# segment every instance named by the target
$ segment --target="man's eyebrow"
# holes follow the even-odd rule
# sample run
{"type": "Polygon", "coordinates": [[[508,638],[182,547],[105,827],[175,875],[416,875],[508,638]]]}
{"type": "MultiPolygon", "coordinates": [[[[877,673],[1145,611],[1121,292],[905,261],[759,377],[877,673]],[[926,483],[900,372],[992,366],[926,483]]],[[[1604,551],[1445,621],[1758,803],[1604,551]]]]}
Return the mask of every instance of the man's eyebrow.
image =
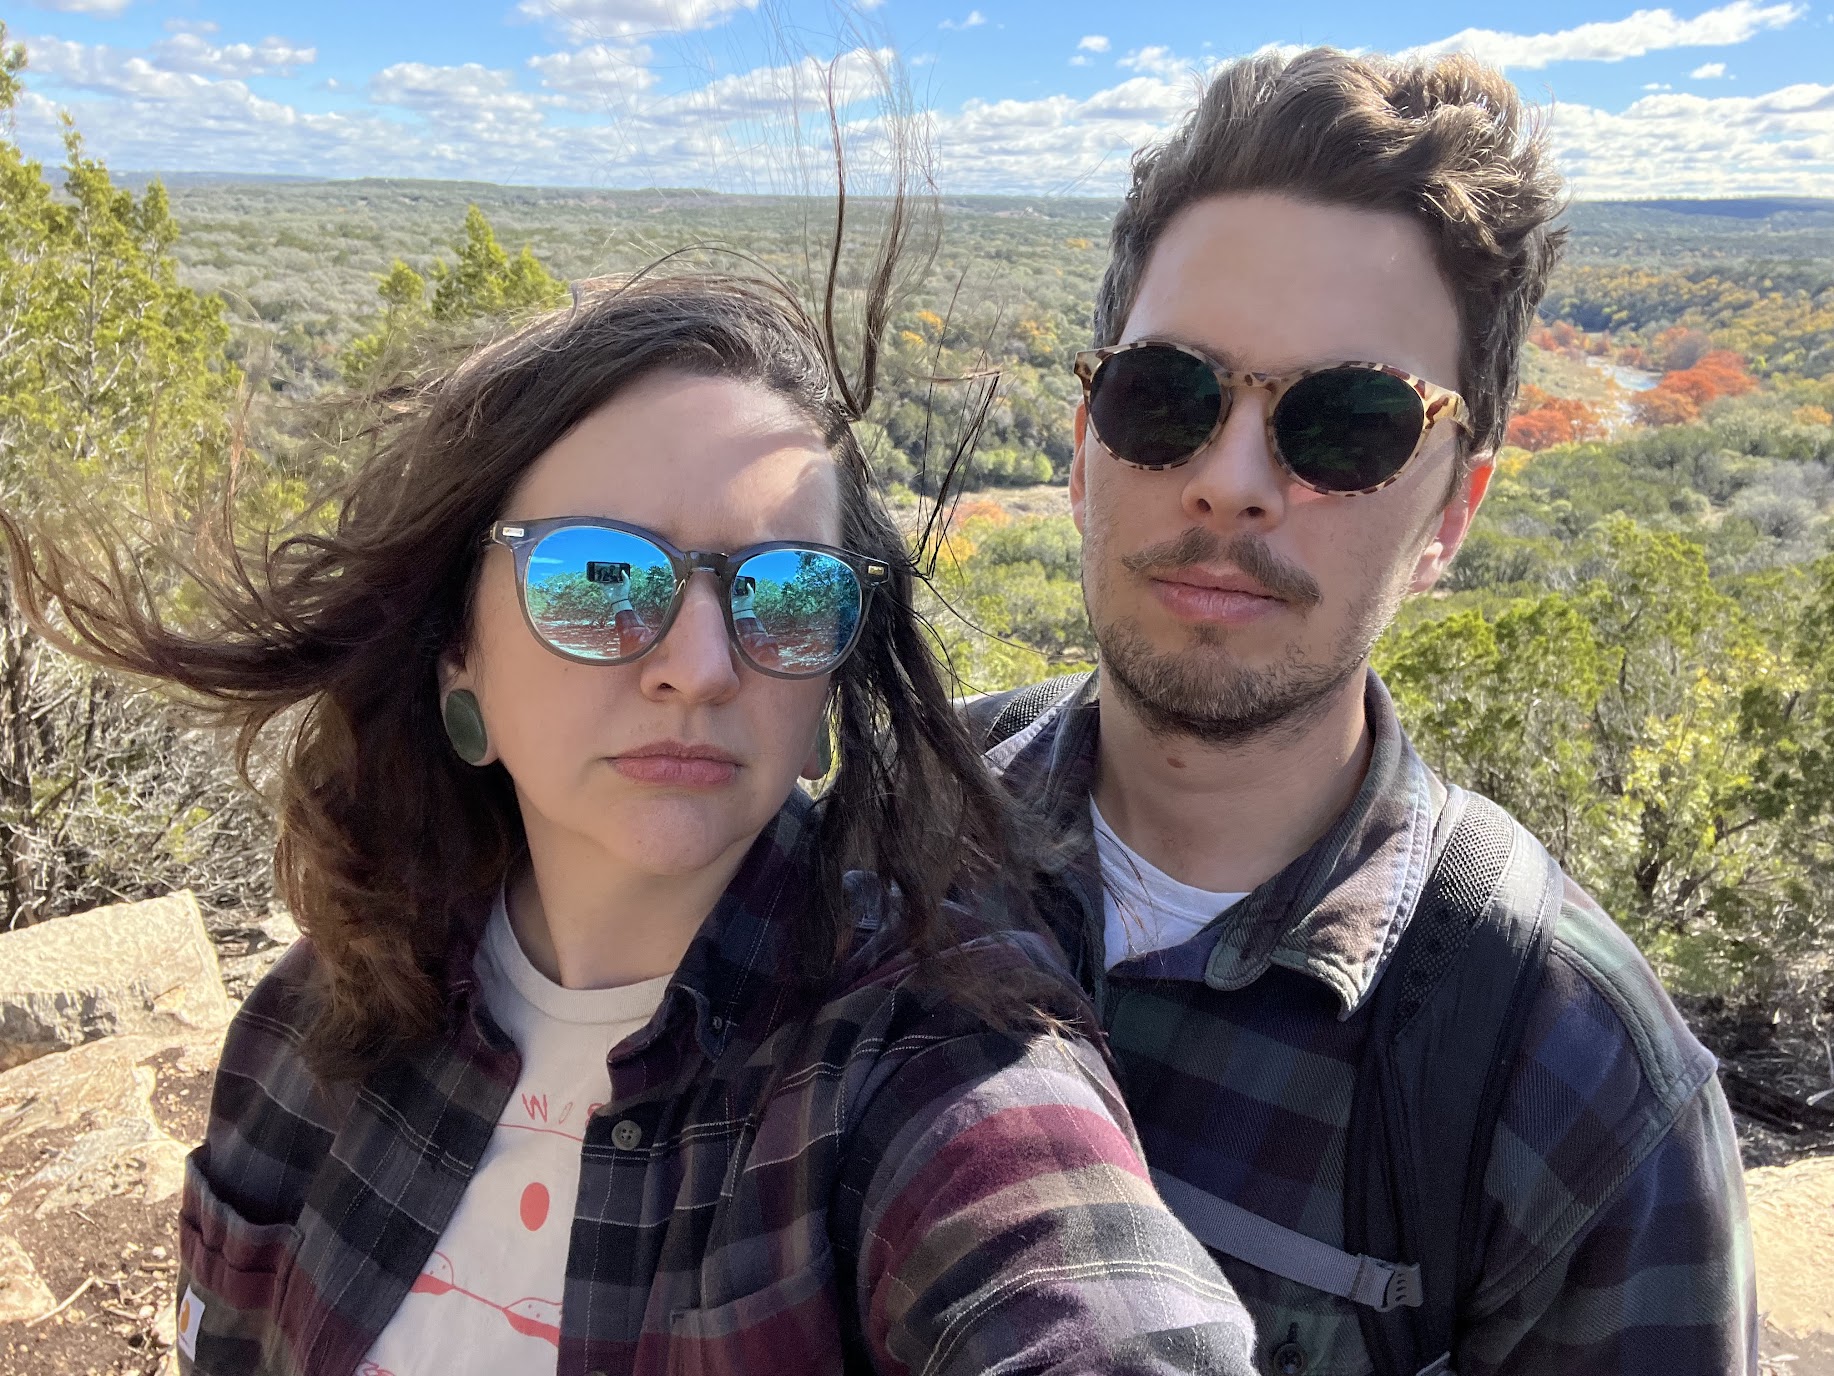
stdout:
{"type": "Polygon", "coordinates": [[[1206,343],[1171,333],[1154,332],[1125,343],[1166,343],[1180,345],[1214,361],[1225,370],[1232,372],[1252,371],[1276,376],[1340,362],[1340,358],[1299,360],[1289,359],[1276,361],[1274,366],[1264,366],[1248,369],[1237,356],[1206,343]]]}

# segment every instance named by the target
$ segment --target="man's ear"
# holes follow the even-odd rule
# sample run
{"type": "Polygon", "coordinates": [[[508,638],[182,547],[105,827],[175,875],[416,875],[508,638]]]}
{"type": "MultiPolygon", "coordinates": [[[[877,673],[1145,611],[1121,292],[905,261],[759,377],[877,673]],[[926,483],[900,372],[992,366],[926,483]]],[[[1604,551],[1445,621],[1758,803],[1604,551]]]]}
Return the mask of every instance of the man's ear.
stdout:
{"type": "Polygon", "coordinates": [[[1074,415],[1074,433],[1075,447],[1068,477],[1071,512],[1075,526],[1081,534],[1084,530],[1085,476],[1084,466],[1088,421],[1086,404],[1078,402],[1074,415]]]}
{"type": "Polygon", "coordinates": [[[1441,512],[1428,540],[1419,557],[1408,589],[1413,593],[1426,592],[1436,585],[1462,544],[1487,491],[1495,470],[1494,454],[1479,455],[1470,472],[1457,485],[1450,500],[1441,512]]]}

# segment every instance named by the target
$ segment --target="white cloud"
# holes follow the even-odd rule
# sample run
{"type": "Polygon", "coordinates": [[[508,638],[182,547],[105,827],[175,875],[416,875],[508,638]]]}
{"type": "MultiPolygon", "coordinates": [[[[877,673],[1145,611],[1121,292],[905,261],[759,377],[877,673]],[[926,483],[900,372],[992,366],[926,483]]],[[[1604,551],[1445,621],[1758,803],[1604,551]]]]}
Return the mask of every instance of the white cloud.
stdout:
{"type": "Polygon", "coordinates": [[[1074,67],[1087,67],[1092,65],[1093,59],[1086,55],[1082,54],[1078,54],[1068,58],[1068,64],[1074,67]]]}
{"type": "Polygon", "coordinates": [[[1103,35],[1084,35],[1077,44],[1078,50],[1096,53],[1107,53],[1110,49],[1110,41],[1108,37],[1103,35]]]}
{"type": "Polygon", "coordinates": [[[541,100],[517,88],[514,73],[471,63],[455,66],[435,66],[414,62],[396,63],[376,73],[369,82],[369,99],[377,105],[398,107],[421,114],[447,138],[453,134],[486,143],[504,143],[523,139],[541,126],[541,100]]]}
{"type": "Polygon", "coordinates": [[[985,16],[977,9],[972,9],[965,18],[959,21],[952,19],[945,19],[939,24],[939,28],[946,30],[965,30],[981,26],[987,23],[985,16]]]}
{"type": "Polygon", "coordinates": [[[163,22],[163,27],[167,32],[174,33],[212,34],[219,31],[220,25],[214,20],[190,20],[179,18],[169,18],[163,22]]]}
{"type": "Polygon", "coordinates": [[[790,65],[759,68],[720,77],[695,90],[657,100],[643,108],[645,118],[676,124],[722,125],[743,119],[794,117],[794,112],[818,110],[825,103],[830,82],[838,109],[880,94],[886,69],[896,56],[890,49],[856,49],[828,64],[810,56],[790,65]]]}
{"type": "Polygon", "coordinates": [[[1753,97],[1706,97],[1683,93],[1655,93],[1639,99],[1620,114],[1583,106],[1556,105],[1549,128],[1557,156],[1579,196],[1590,198],[1660,194],[1712,196],[1769,193],[1826,194],[1834,183],[1834,86],[1804,83],[1753,97]]]}
{"type": "Polygon", "coordinates": [[[760,0],[521,0],[515,12],[529,19],[551,21],[577,41],[655,36],[667,33],[699,30],[717,26],[739,11],[756,9],[760,0]]]}
{"type": "Polygon", "coordinates": [[[1724,78],[1727,71],[1727,64],[1723,62],[1714,62],[1700,65],[1689,73],[1690,79],[1703,80],[1724,78]]]}
{"type": "Polygon", "coordinates": [[[1180,57],[1166,46],[1154,45],[1132,51],[1117,60],[1117,65],[1124,69],[1165,77],[1192,73],[1201,69],[1199,63],[1180,57]]]}
{"type": "MultiPolygon", "coordinates": [[[[243,55],[191,36],[203,48],[130,50],[51,39],[28,39],[34,72],[56,81],[93,149],[117,168],[463,178],[545,184],[708,186],[731,190],[796,190],[801,157],[820,148],[819,120],[796,125],[796,112],[818,112],[828,76],[815,59],[717,76],[694,90],[661,92],[663,70],[641,42],[594,43],[536,57],[521,69],[396,63],[369,79],[369,108],[318,114],[254,94],[234,72],[308,51],[275,39],[243,55]],[[176,70],[167,59],[188,53],[191,70],[176,70]]],[[[1580,197],[1834,193],[1834,85],[1805,83],[1760,95],[1712,97],[1654,89],[1619,112],[1563,103],[1554,109],[1550,134],[1558,159],[1580,197]]],[[[1198,64],[1143,48],[1119,81],[1082,99],[1062,93],[1029,100],[973,100],[929,120],[941,184],[947,191],[1113,195],[1125,187],[1131,153],[1173,129],[1196,97],[1198,64]]],[[[57,157],[56,105],[29,86],[16,112],[20,142],[35,156],[57,157]]],[[[842,102],[870,101],[891,53],[862,49],[842,57],[833,76],[842,102]]],[[[864,104],[853,147],[869,168],[874,125],[864,104]]],[[[809,165],[814,186],[822,175],[819,155],[809,165]]]]}
{"type": "Polygon", "coordinates": [[[152,53],[161,68],[204,75],[246,77],[260,75],[290,75],[300,67],[316,62],[316,48],[297,46],[281,38],[270,36],[255,44],[240,43],[215,46],[194,32],[179,32],[153,46],[152,53]]]}
{"type": "Polygon", "coordinates": [[[580,49],[530,57],[526,65],[537,73],[544,88],[560,93],[568,105],[581,109],[603,108],[606,104],[625,100],[656,85],[657,77],[648,65],[653,56],[651,49],[641,44],[596,44],[580,49]]]}
{"type": "Polygon", "coordinates": [[[1668,83],[1649,82],[1643,85],[1642,89],[1647,92],[1666,91],[1673,89],[1672,85],[1668,83]]]}
{"type": "Polygon", "coordinates": [[[1810,12],[1806,3],[1757,4],[1754,0],[1734,0],[1684,21],[1668,9],[1638,10],[1625,19],[1591,23],[1552,33],[1525,35],[1469,28],[1442,40],[1407,51],[1407,56],[1429,57],[1454,52],[1468,52],[1502,67],[1535,70],[1560,61],[1616,62],[1664,49],[1734,45],[1745,42],[1760,31],[1785,27],[1810,12]]]}
{"type": "Polygon", "coordinates": [[[59,12],[106,17],[117,17],[131,4],[133,0],[34,0],[38,7],[59,12]]]}

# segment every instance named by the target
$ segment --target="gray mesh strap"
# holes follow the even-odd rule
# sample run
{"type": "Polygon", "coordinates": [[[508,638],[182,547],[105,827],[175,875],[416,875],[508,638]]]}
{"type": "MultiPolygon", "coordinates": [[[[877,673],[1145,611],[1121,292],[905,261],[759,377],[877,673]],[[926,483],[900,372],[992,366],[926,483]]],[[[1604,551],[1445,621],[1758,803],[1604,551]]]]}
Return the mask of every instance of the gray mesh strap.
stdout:
{"type": "Polygon", "coordinates": [[[1156,1169],[1150,1173],[1163,1199],[1182,1223],[1206,1246],[1270,1273],[1383,1312],[1402,1306],[1418,1306],[1422,1300],[1418,1265],[1400,1266],[1367,1256],[1355,1256],[1299,1232],[1284,1227],[1156,1169]]]}

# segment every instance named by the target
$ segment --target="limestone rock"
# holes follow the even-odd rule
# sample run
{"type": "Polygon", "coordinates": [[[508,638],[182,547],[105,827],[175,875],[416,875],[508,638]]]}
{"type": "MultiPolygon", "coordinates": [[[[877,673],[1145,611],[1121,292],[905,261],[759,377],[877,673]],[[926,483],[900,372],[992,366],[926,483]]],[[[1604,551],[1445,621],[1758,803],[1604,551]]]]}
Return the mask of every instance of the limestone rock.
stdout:
{"type": "Polygon", "coordinates": [[[42,1219],[59,1211],[130,1193],[151,1203],[174,1198],[182,1186],[184,1157],[194,1141],[174,1138],[152,1101],[161,1075],[209,1079],[222,1043],[220,1030],[171,1037],[127,1036],[110,1038],[0,1074],[0,1147],[33,1137],[51,1145],[40,1164],[9,1183],[10,1207],[0,1207],[0,1222],[30,1199],[32,1216],[42,1219]]]}
{"type": "Polygon", "coordinates": [[[122,1336],[119,1370],[145,1371],[159,1354],[176,1308],[178,1196],[182,1188],[184,1156],[206,1130],[213,1075],[223,1036],[221,1029],[164,1036],[111,1036],[0,1074],[0,1373],[94,1371],[97,1349],[93,1323],[53,1321],[27,1334],[17,1321],[37,1317],[93,1279],[95,1302],[133,1296],[126,1314],[112,1314],[107,1325],[122,1336]],[[30,1360],[23,1370],[10,1359],[29,1350],[30,1360]],[[133,1334],[122,1333],[118,1319],[126,1319],[133,1334]]]}
{"type": "Polygon", "coordinates": [[[192,894],[185,890],[156,900],[110,906],[0,935],[0,1071],[107,1036],[122,1034],[166,1034],[222,1028],[232,1015],[213,947],[192,894]]]}
{"type": "Polygon", "coordinates": [[[51,1292],[40,1277],[31,1259],[15,1238],[0,1232],[0,1323],[29,1319],[50,1310],[57,1303],[51,1292]]]}

